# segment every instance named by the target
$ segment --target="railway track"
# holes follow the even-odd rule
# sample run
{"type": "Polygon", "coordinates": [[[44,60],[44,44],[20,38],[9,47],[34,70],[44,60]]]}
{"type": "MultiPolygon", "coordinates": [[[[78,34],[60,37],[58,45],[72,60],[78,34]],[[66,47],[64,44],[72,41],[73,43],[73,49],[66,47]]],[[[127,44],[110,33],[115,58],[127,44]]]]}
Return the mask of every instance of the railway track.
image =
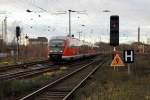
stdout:
{"type": "Polygon", "coordinates": [[[38,61],[26,63],[13,65],[3,66],[0,67],[0,72],[3,72],[11,70],[18,68],[22,68],[21,69],[26,67],[38,64],[42,64],[48,62],[48,60],[40,60],[42,61],[38,61]]]}
{"type": "MultiPolygon", "coordinates": [[[[33,66],[37,66],[39,67],[35,67],[31,68],[31,65],[29,68],[31,69],[24,69],[20,71],[16,71],[11,73],[6,73],[5,75],[5,73],[1,75],[0,76],[0,80],[3,81],[10,81],[15,79],[28,78],[33,76],[42,74],[47,72],[56,71],[54,70],[59,70],[62,65],[63,67],[63,64],[50,64],[46,62],[42,64],[37,64],[33,66]]],[[[72,64],[69,66],[78,65],[76,64],[72,64]]],[[[82,62],[82,63],[79,63],[82,64],[83,63],[84,65],[85,63],[86,62],[82,62]]],[[[67,63],[65,64],[69,64],[71,63],[67,63]]]]}
{"type": "Polygon", "coordinates": [[[99,68],[106,62],[106,57],[105,60],[95,60],[79,68],[67,75],[61,78],[60,78],[53,82],[48,84],[36,91],[20,99],[21,100],[63,100],[61,99],[66,100],[71,100],[68,98],[72,97],[73,93],[85,82],[88,78],[89,77],[99,68]]]}
{"type": "MultiPolygon", "coordinates": [[[[9,81],[15,79],[21,78],[25,78],[33,76],[38,74],[39,76],[39,74],[47,72],[52,71],[59,69],[59,67],[44,67],[38,68],[38,67],[35,69],[27,69],[27,70],[14,73],[4,74],[5,75],[0,75],[0,80],[3,81],[9,81]]],[[[53,64],[50,66],[55,66],[53,64]]]]}

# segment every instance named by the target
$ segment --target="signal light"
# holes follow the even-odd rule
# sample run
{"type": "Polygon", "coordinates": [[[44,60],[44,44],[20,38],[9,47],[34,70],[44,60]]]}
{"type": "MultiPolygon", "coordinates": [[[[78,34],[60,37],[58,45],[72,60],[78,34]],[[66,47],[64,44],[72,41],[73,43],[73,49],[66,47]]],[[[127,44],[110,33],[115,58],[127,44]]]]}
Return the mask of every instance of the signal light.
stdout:
{"type": "Polygon", "coordinates": [[[17,40],[19,37],[21,32],[20,27],[21,26],[16,26],[16,34],[17,40]]]}
{"type": "Polygon", "coordinates": [[[31,10],[27,9],[26,12],[30,12],[28,13],[33,12],[31,10]]]}
{"type": "Polygon", "coordinates": [[[117,15],[112,15],[114,16],[110,16],[110,44],[111,46],[115,46],[119,45],[119,16],[117,15]]]}

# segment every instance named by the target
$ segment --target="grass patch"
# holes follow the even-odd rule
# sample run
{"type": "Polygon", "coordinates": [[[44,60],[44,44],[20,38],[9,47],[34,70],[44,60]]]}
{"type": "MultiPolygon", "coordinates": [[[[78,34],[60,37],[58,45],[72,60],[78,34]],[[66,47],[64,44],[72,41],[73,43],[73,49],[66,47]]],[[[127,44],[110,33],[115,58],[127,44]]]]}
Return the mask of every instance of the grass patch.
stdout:
{"type": "Polygon", "coordinates": [[[141,79],[137,78],[129,77],[128,80],[124,81],[116,79],[117,80],[107,80],[107,79],[100,83],[101,82],[95,83],[93,82],[89,84],[87,85],[89,86],[83,87],[77,93],[75,96],[75,100],[149,100],[150,98],[150,81],[149,83],[142,78],[141,79]]]}
{"type": "Polygon", "coordinates": [[[144,73],[145,70],[140,70],[144,67],[150,68],[149,67],[149,63],[150,65],[149,59],[146,59],[146,57],[141,57],[143,58],[138,57],[136,62],[132,65],[132,74],[128,75],[127,70],[127,68],[128,67],[119,68],[119,72],[112,70],[114,69],[109,66],[106,66],[94,75],[94,78],[90,80],[89,81],[86,85],[76,92],[75,97],[74,95],[74,100],[150,100],[150,78],[148,74],[142,74],[141,76],[141,73],[144,73]],[[126,68],[126,70],[124,70],[125,68],[126,68]]]}
{"type": "Polygon", "coordinates": [[[40,87],[48,82],[54,78],[52,77],[56,77],[55,76],[63,74],[63,71],[59,70],[61,71],[57,71],[50,74],[44,74],[40,76],[32,78],[32,79],[17,80],[13,80],[8,82],[0,82],[0,100],[5,100],[6,97],[10,97],[12,96],[16,97],[21,95],[27,92],[28,91],[32,91],[38,88],[40,88],[40,87]]]}

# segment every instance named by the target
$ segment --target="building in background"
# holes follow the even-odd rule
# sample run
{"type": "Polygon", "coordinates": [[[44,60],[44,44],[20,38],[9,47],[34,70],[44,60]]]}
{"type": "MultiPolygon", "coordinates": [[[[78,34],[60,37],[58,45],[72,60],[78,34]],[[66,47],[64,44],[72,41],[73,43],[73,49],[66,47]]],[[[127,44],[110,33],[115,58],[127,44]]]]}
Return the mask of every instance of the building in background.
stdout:
{"type": "Polygon", "coordinates": [[[47,59],[48,51],[48,39],[45,37],[39,37],[37,38],[29,38],[28,41],[27,50],[28,54],[27,55],[29,56],[43,58],[44,57],[45,58],[46,57],[47,59]]]}

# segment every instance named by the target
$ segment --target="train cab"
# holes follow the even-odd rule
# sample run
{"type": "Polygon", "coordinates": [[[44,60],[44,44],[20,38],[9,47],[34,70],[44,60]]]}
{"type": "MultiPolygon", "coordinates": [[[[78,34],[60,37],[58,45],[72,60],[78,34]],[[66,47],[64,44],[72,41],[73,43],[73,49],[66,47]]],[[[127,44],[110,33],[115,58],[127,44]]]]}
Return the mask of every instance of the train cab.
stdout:
{"type": "Polygon", "coordinates": [[[52,60],[61,60],[62,58],[63,53],[65,44],[65,38],[63,37],[53,37],[49,42],[49,59],[52,60]]]}

